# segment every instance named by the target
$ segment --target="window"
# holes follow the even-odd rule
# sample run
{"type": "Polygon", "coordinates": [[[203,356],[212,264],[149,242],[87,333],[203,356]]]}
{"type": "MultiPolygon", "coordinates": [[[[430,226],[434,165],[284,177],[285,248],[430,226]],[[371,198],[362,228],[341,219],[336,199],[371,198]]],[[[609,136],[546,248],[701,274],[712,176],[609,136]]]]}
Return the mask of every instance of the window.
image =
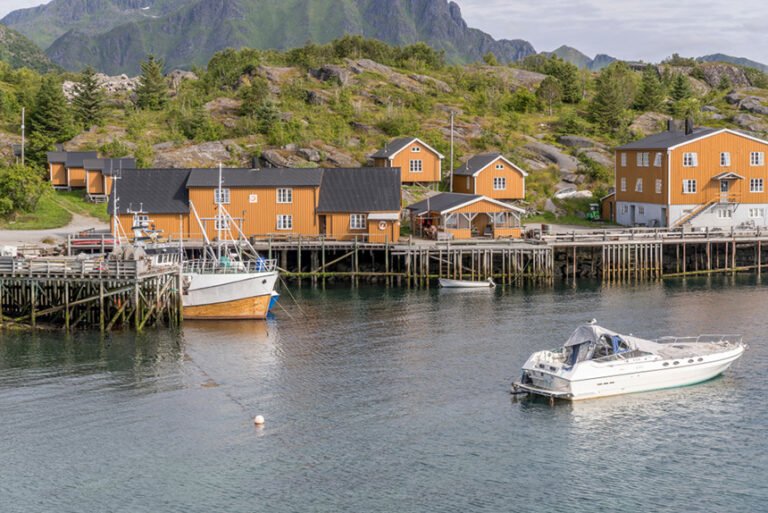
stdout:
{"type": "Polygon", "coordinates": [[[622,212],[623,214],[627,214],[629,210],[629,209],[628,205],[624,204],[623,206],[622,204],[622,212]]]}
{"type": "Polygon", "coordinates": [[[661,167],[662,165],[662,153],[658,152],[655,154],[654,161],[654,167],[661,167]]]}
{"type": "Polygon", "coordinates": [[[643,180],[642,178],[638,178],[636,181],[635,191],[638,192],[643,192],[643,180]]]}
{"type": "Polygon", "coordinates": [[[637,167],[649,167],[649,157],[650,153],[648,152],[640,152],[636,154],[637,160],[637,167]]]}
{"type": "Polygon", "coordinates": [[[284,204],[288,204],[292,203],[292,188],[277,188],[277,203],[284,204]]]}
{"type": "Polygon", "coordinates": [[[504,177],[494,177],[493,182],[493,189],[496,190],[506,190],[506,178],[504,177]]]}
{"type": "Polygon", "coordinates": [[[750,155],[750,165],[753,166],[760,166],[764,165],[764,152],[751,152],[750,155]]]}
{"type": "Polygon", "coordinates": [[[764,192],[764,183],[762,178],[754,178],[750,179],[750,192],[757,192],[759,193],[764,192]]]}
{"type": "Polygon", "coordinates": [[[419,153],[421,152],[421,148],[418,146],[413,146],[411,149],[412,152],[415,153],[419,153]]]}
{"type": "Polygon", "coordinates": [[[620,189],[622,192],[626,192],[627,188],[627,182],[625,177],[622,177],[620,183],[620,189]]]}
{"type": "Polygon", "coordinates": [[[230,204],[230,189],[226,188],[218,189],[218,188],[214,190],[214,200],[215,204],[230,204]]]}
{"type": "Polygon", "coordinates": [[[683,167],[696,167],[698,164],[697,153],[692,152],[688,152],[683,154],[683,167]]]}
{"type": "Polygon", "coordinates": [[[655,190],[656,194],[662,194],[663,184],[662,180],[660,179],[656,179],[655,182],[655,190]]]}
{"type": "Polygon", "coordinates": [[[258,203],[258,195],[256,194],[250,194],[249,197],[249,203],[253,204],[258,203]]]}
{"type": "Polygon", "coordinates": [[[750,208],[749,211],[749,217],[752,218],[763,218],[765,214],[765,212],[764,208],[750,208]]]}
{"type": "Polygon", "coordinates": [[[730,166],[731,164],[730,153],[728,152],[721,152],[720,155],[720,166],[725,167],[730,166]]]}
{"type": "Polygon", "coordinates": [[[686,194],[693,194],[697,192],[697,185],[696,180],[690,179],[686,180],[683,180],[683,193],[686,194]]]}
{"type": "Polygon", "coordinates": [[[292,215],[277,215],[277,230],[292,230],[293,227],[292,222],[292,215]]]}
{"type": "Polygon", "coordinates": [[[458,220],[458,214],[454,213],[446,215],[445,220],[445,228],[448,229],[458,229],[459,225],[458,220]]]}
{"type": "Polygon", "coordinates": [[[500,163],[498,163],[495,165],[495,169],[498,170],[503,170],[504,168],[504,164],[500,163]]]}
{"type": "Polygon", "coordinates": [[[645,215],[645,211],[644,206],[638,206],[637,209],[638,215],[644,216],[645,215]]]}
{"type": "Polygon", "coordinates": [[[468,175],[466,178],[466,188],[469,192],[470,188],[470,178],[468,175]]]}
{"type": "Polygon", "coordinates": [[[367,214],[350,214],[350,229],[355,230],[361,230],[367,228],[367,214]]]}
{"type": "Polygon", "coordinates": [[[728,219],[732,218],[733,212],[732,210],[726,208],[722,208],[717,210],[717,217],[720,219],[728,219]]]}
{"type": "Polygon", "coordinates": [[[410,160],[410,164],[409,168],[411,173],[421,173],[423,170],[423,161],[421,160],[410,160]]]}
{"type": "Polygon", "coordinates": [[[621,167],[626,167],[627,165],[627,154],[624,152],[620,153],[621,167]]]}
{"type": "Polygon", "coordinates": [[[229,228],[229,219],[225,216],[217,216],[214,220],[214,226],[215,230],[228,230],[229,228]]]}

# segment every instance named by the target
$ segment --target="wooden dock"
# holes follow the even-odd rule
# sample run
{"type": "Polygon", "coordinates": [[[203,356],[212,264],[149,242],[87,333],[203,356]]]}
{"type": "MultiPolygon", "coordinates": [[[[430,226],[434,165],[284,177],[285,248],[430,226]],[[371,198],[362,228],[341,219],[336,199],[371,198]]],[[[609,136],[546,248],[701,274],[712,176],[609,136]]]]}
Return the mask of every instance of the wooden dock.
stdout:
{"type": "Polygon", "coordinates": [[[83,259],[68,257],[24,259],[4,257],[0,259],[0,323],[5,327],[41,327],[62,328],[68,331],[83,328],[98,328],[102,333],[119,328],[131,328],[140,331],[149,326],[178,326],[182,321],[181,288],[181,276],[179,268],[148,268],[144,262],[101,259],[83,259]]]}

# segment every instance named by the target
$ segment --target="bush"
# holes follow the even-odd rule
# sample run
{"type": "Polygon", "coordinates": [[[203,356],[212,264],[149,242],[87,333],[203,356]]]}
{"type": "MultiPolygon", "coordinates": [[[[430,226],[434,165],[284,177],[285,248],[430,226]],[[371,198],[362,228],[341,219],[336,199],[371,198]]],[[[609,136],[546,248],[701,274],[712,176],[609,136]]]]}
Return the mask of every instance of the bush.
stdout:
{"type": "Polygon", "coordinates": [[[46,189],[46,185],[38,171],[26,166],[14,165],[0,168],[0,203],[0,213],[5,217],[9,217],[17,213],[24,213],[33,211],[42,195],[46,189]]]}

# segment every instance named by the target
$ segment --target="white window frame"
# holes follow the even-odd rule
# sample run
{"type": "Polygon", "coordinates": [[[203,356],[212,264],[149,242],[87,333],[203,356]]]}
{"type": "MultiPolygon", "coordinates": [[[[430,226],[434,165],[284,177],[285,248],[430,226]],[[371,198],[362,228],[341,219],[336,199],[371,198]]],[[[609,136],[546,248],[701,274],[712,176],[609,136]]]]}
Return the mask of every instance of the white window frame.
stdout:
{"type": "Polygon", "coordinates": [[[277,204],[293,204],[293,188],[278,188],[276,193],[277,197],[277,204]]]}
{"type": "Polygon", "coordinates": [[[470,178],[468,175],[466,178],[466,189],[469,190],[470,190],[470,178]]]}
{"type": "Polygon", "coordinates": [[[750,208],[749,211],[749,218],[755,219],[757,218],[761,218],[765,217],[765,209],[763,208],[750,208]]]}
{"type": "Polygon", "coordinates": [[[412,146],[411,148],[411,152],[415,153],[419,153],[421,152],[421,148],[418,146],[412,146]]]}
{"type": "Polygon", "coordinates": [[[694,179],[683,179],[683,194],[697,194],[697,181],[694,179]]]}
{"type": "Polygon", "coordinates": [[[214,191],[214,204],[230,204],[231,196],[231,192],[229,188],[215,188],[214,191]],[[221,192],[221,197],[219,196],[219,192],[221,192]]]}
{"type": "Polygon", "coordinates": [[[696,152],[684,152],[683,155],[683,167],[698,167],[698,156],[696,152]]]}
{"type": "Polygon", "coordinates": [[[627,154],[626,152],[622,152],[621,154],[620,152],[620,159],[621,167],[626,167],[627,165],[627,154]]]}
{"type": "Polygon", "coordinates": [[[409,172],[412,173],[422,173],[423,171],[423,160],[419,159],[412,159],[409,163],[409,172]]]}
{"type": "Polygon", "coordinates": [[[717,209],[717,215],[718,219],[732,219],[733,215],[733,211],[729,208],[721,208],[717,209]]]}
{"type": "Polygon", "coordinates": [[[627,181],[625,177],[622,177],[620,180],[620,191],[622,192],[626,192],[627,190],[627,181]]]}
{"type": "Polygon", "coordinates": [[[623,204],[622,207],[622,212],[623,214],[627,214],[629,211],[629,206],[627,204],[623,204]]]}
{"type": "Polygon", "coordinates": [[[663,188],[663,181],[660,179],[656,179],[655,182],[655,190],[656,194],[662,194],[663,188]]]}
{"type": "Polygon", "coordinates": [[[278,214],[276,217],[276,229],[282,231],[289,231],[293,230],[292,215],[288,214],[278,214]]]}
{"type": "Polygon", "coordinates": [[[495,165],[495,169],[498,170],[504,170],[504,164],[502,163],[498,163],[495,165]]]}
{"type": "Polygon", "coordinates": [[[763,166],[765,162],[765,156],[764,152],[750,152],[750,166],[763,166]]]}
{"type": "Polygon", "coordinates": [[[751,193],[760,193],[764,192],[764,182],[763,178],[751,178],[749,186],[751,193]]]}
{"type": "Polygon", "coordinates": [[[362,230],[367,229],[367,214],[350,214],[350,230],[362,230]]]}
{"type": "Polygon", "coordinates": [[[230,225],[227,216],[216,216],[214,219],[214,228],[216,231],[223,230],[229,230],[230,225]]]}
{"type": "Polygon", "coordinates": [[[635,188],[635,192],[642,193],[643,191],[643,179],[641,178],[637,178],[635,188]]]}
{"type": "Polygon", "coordinates": [[[494,177],[493,180],[493,190],[501,191],[506,190],[506,177],[494,177]]]}
{"type": "Polygon", "coordinates": [[[721,152],[720,155],[720,166],[723,167],[728,167],[731,165],[731,161],[730,154],[729,152],[721,152]]]}
{"type": "Polygon", "coordinates": [[[661,152],[657,152],[655,155],[654,160],[654,167],[661,167],[662,165],[662,154],[661,152]]]}

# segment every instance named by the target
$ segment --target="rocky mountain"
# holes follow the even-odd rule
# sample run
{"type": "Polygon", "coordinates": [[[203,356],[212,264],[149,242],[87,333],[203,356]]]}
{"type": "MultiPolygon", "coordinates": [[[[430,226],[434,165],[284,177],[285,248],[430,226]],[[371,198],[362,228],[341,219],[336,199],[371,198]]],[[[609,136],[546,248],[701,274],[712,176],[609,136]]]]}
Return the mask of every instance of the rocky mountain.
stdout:
{"type": "Polygon", "coordinates": [[[468,27],[457,4],[446,0],[53,0],[49,5],[13,12],[1,22],[39,39],[41,43],[51,42],[46,51],[53,61],[68,69],[77,70],[88,64],[108,73],[135,73],[139,63],[149,52],[162,57],[170,68],[205,64],[215,52],[228,47],[244,47],[285,49],[304,45],[308,41],[324,43],[346,34],[358,34],[398,45],[404,45],[422,41],[445,52],[449,60],[455,62],[473,62],[492,51],[501,62],[515,61],[535,52],[530,43],[520,40],[496,40],[482,31],[468,27]],[[38,34],[40,25],[48,27],[43,34],[38,34]]]}
{"type": "Polygon", "coordinates": [[[723,62],[740,65],[742,66],[755,68],[763,72],[768,72],[768,65],[763,64],[746,58],[730,56],[725,54],[718,53],[700,57],[695,60],[705,62],[723,62]]]}
{"type": "Polygon", "coordinates": [[[617,59],[605,54],[597,54],[594,59],[589,57],[577,49],[566,45],[564,45],[551,52],[541,52],[546,55],[555,55],[566,61],[571,63],[582,69],[587,69],[593,71],[598,71],[617,59]]]}
{"type": "Polygon", "coordinates": [[[13,68],[26,67],[39,71],[44,72],[52,70],[57,67],[32,41],[19,33],[0,24],[0,61],[9,63],[13,68]]]}

